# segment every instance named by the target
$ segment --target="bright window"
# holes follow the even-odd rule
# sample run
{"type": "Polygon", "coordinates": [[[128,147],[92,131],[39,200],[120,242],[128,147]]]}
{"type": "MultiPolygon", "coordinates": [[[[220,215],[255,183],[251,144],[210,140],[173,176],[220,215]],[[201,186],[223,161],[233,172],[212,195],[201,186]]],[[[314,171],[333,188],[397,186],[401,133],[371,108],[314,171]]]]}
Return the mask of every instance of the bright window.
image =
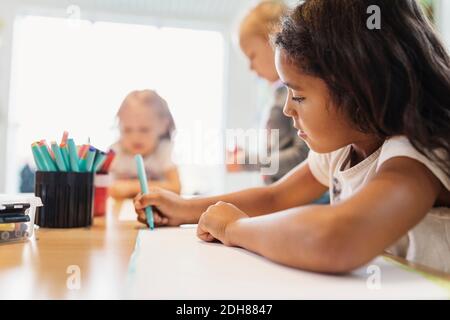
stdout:
{"type": "MultiPolygon", "coordinates": [[[[75,21],[66,19],[32,16],[18,18],[15,23],[11,96],[9,127],[9,154],[7,191],[17,191],[19,171],[26,162],[31,163],[30,143],[38,139],[58,140],[65,129],[80,143],[89,140],[95,145],[105,149],[117,139],[115,114],[126,93],[136,89],[154,89],[167,100],[180,132],[189,131],[193,123],[200,123],[207,128],[222,129],[224,42],[220,32],[209,31],[104,22],[75,21]]],[[[206,167],[198,162],[194,164],[181,164],[180,168],[185,192],[206,192],[210,190],[220,190],[223,172],[213,165],[206,167]]],[[[208,148],[221,155],[224,146],[214,140],[208,148]]]]}

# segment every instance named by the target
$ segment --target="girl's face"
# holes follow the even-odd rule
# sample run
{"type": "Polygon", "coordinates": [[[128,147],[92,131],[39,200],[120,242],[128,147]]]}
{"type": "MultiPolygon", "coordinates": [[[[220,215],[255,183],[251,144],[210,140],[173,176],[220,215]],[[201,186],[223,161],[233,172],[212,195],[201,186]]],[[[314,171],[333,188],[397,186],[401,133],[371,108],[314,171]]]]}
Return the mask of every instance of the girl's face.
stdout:
{"type": "Polygon", "coordinates": [[[338,112],[335,107],[331,102],[329,91],[325,82],[319,78],[300,73],[295,65],[290,61],[282,50],[276,48],[275,55],[275,63],[280,79],[288,88],[288,96],[284,108],[284,113],[293,119],[293,125],[298,131],[299,137],[305,140],[309,147],[316,152],[321,153],[329,153],[345,146],[359,141],[365,138],[363,134],[353,129],[342,113],[338,112]]]}
{"type": "Polygon", "coordinates": [[[262,37],[258,36],[240,36],[240,45],[241,49],[246,56],[249,60],[250,64],[250,69],[255,72],[256,72],[258,76],[265,79],[270,82],[276,82],[279,78],[275,67],[274,60],[274,52],[268,41],[262,37]]]}
{"type": "Polygon", "coordinates": [[[125,151],[134,155],[137,154],[147,155],[152,153],[156,149],[159,139],[163,132],[163,126],[157,118],[158,116],[154,110],[151,107],[143,105],[135,101],[130,101],[121,113],[119,118],[120,136],[120,142],[125,151]]]}

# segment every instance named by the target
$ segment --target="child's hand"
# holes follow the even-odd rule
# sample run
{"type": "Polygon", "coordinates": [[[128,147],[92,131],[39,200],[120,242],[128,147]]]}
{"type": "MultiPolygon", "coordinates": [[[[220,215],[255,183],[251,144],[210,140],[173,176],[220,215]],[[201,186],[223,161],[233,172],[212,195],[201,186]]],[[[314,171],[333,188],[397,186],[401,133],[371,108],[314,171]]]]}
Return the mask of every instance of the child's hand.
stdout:
{"type": "Polygon", "coordinates": [[[239,148],[240,149],[236,149],[233,151],[227,151],[226,154],[226,167],[228,172],[239,172],[244,170],[244,166],[240,163],[245,163],[245,154],[243,150],[239,148]]]}
{"type": "Polygon", "coordinates": [[[227,235],[227,230],[235,221],[245,218],[249,216],[235,206],[229,203],[221,202],[221,201],[211,206],[201,215],[198,225],[197,232],[197,236],[201,239],[209,242],[217,240],[228,246],[233,245],[227,235]]]}
{"type": "Polygon", "coordinates": [[[135,197],[134,202],[135,209],[138,216],[137,219],[141,222],[148,225],[145,212],[145,208],[149,206],[153,206],[153,218],[156,226],[177,226],[184,223],[190,223],[188,212],[189,207],[187,201],[178,195],[172,192],[159,188],[154,187],[149,189],[149,193],[145,195],[139,194],[135,197]]]}
{"type": "Polygon", "coordinates": [[[114,198],[119,199],[133,198],[139,191],[140,186],[139,186],[138,182],[137,182],[133,180],[117,180],[109,187],[108,192],[110,196],[114,198]]]}

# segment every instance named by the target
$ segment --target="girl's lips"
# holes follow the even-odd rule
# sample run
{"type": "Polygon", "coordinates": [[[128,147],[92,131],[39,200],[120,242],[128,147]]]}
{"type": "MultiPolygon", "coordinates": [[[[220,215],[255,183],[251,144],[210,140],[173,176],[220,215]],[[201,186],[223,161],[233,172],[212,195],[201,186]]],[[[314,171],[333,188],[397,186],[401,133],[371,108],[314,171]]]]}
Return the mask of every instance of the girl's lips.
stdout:
{"type": "Polygon", "coordinates": [[[305,139],[308,137],[307,134],[300,130],[298,130],[297,134],[300,138],[305,139]]]}
{"type": "Polygon", "coordinates": [[[298,127],[294,121],[294,128],[298,130],[297,133],[297,134],[300,138],[305,139],[307,138],[307,135],[302,129],[301,130],[299,125],[298,127]]]}

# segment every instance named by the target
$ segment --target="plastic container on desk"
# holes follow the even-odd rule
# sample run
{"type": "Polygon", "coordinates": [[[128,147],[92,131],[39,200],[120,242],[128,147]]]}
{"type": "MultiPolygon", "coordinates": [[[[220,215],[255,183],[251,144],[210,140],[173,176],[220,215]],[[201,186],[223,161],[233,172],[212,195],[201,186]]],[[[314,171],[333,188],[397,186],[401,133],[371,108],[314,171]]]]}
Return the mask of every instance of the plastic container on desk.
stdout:
{"type": "Polygon", "coordinates": [[[36,209],[43,206],[40,198],[33,195],[24,194],[22,195],[0,195],[0,243],[5,243],[19,241],[24,241],[30,239],[33,235],[35,225],[34,225],[36,209]]]}

